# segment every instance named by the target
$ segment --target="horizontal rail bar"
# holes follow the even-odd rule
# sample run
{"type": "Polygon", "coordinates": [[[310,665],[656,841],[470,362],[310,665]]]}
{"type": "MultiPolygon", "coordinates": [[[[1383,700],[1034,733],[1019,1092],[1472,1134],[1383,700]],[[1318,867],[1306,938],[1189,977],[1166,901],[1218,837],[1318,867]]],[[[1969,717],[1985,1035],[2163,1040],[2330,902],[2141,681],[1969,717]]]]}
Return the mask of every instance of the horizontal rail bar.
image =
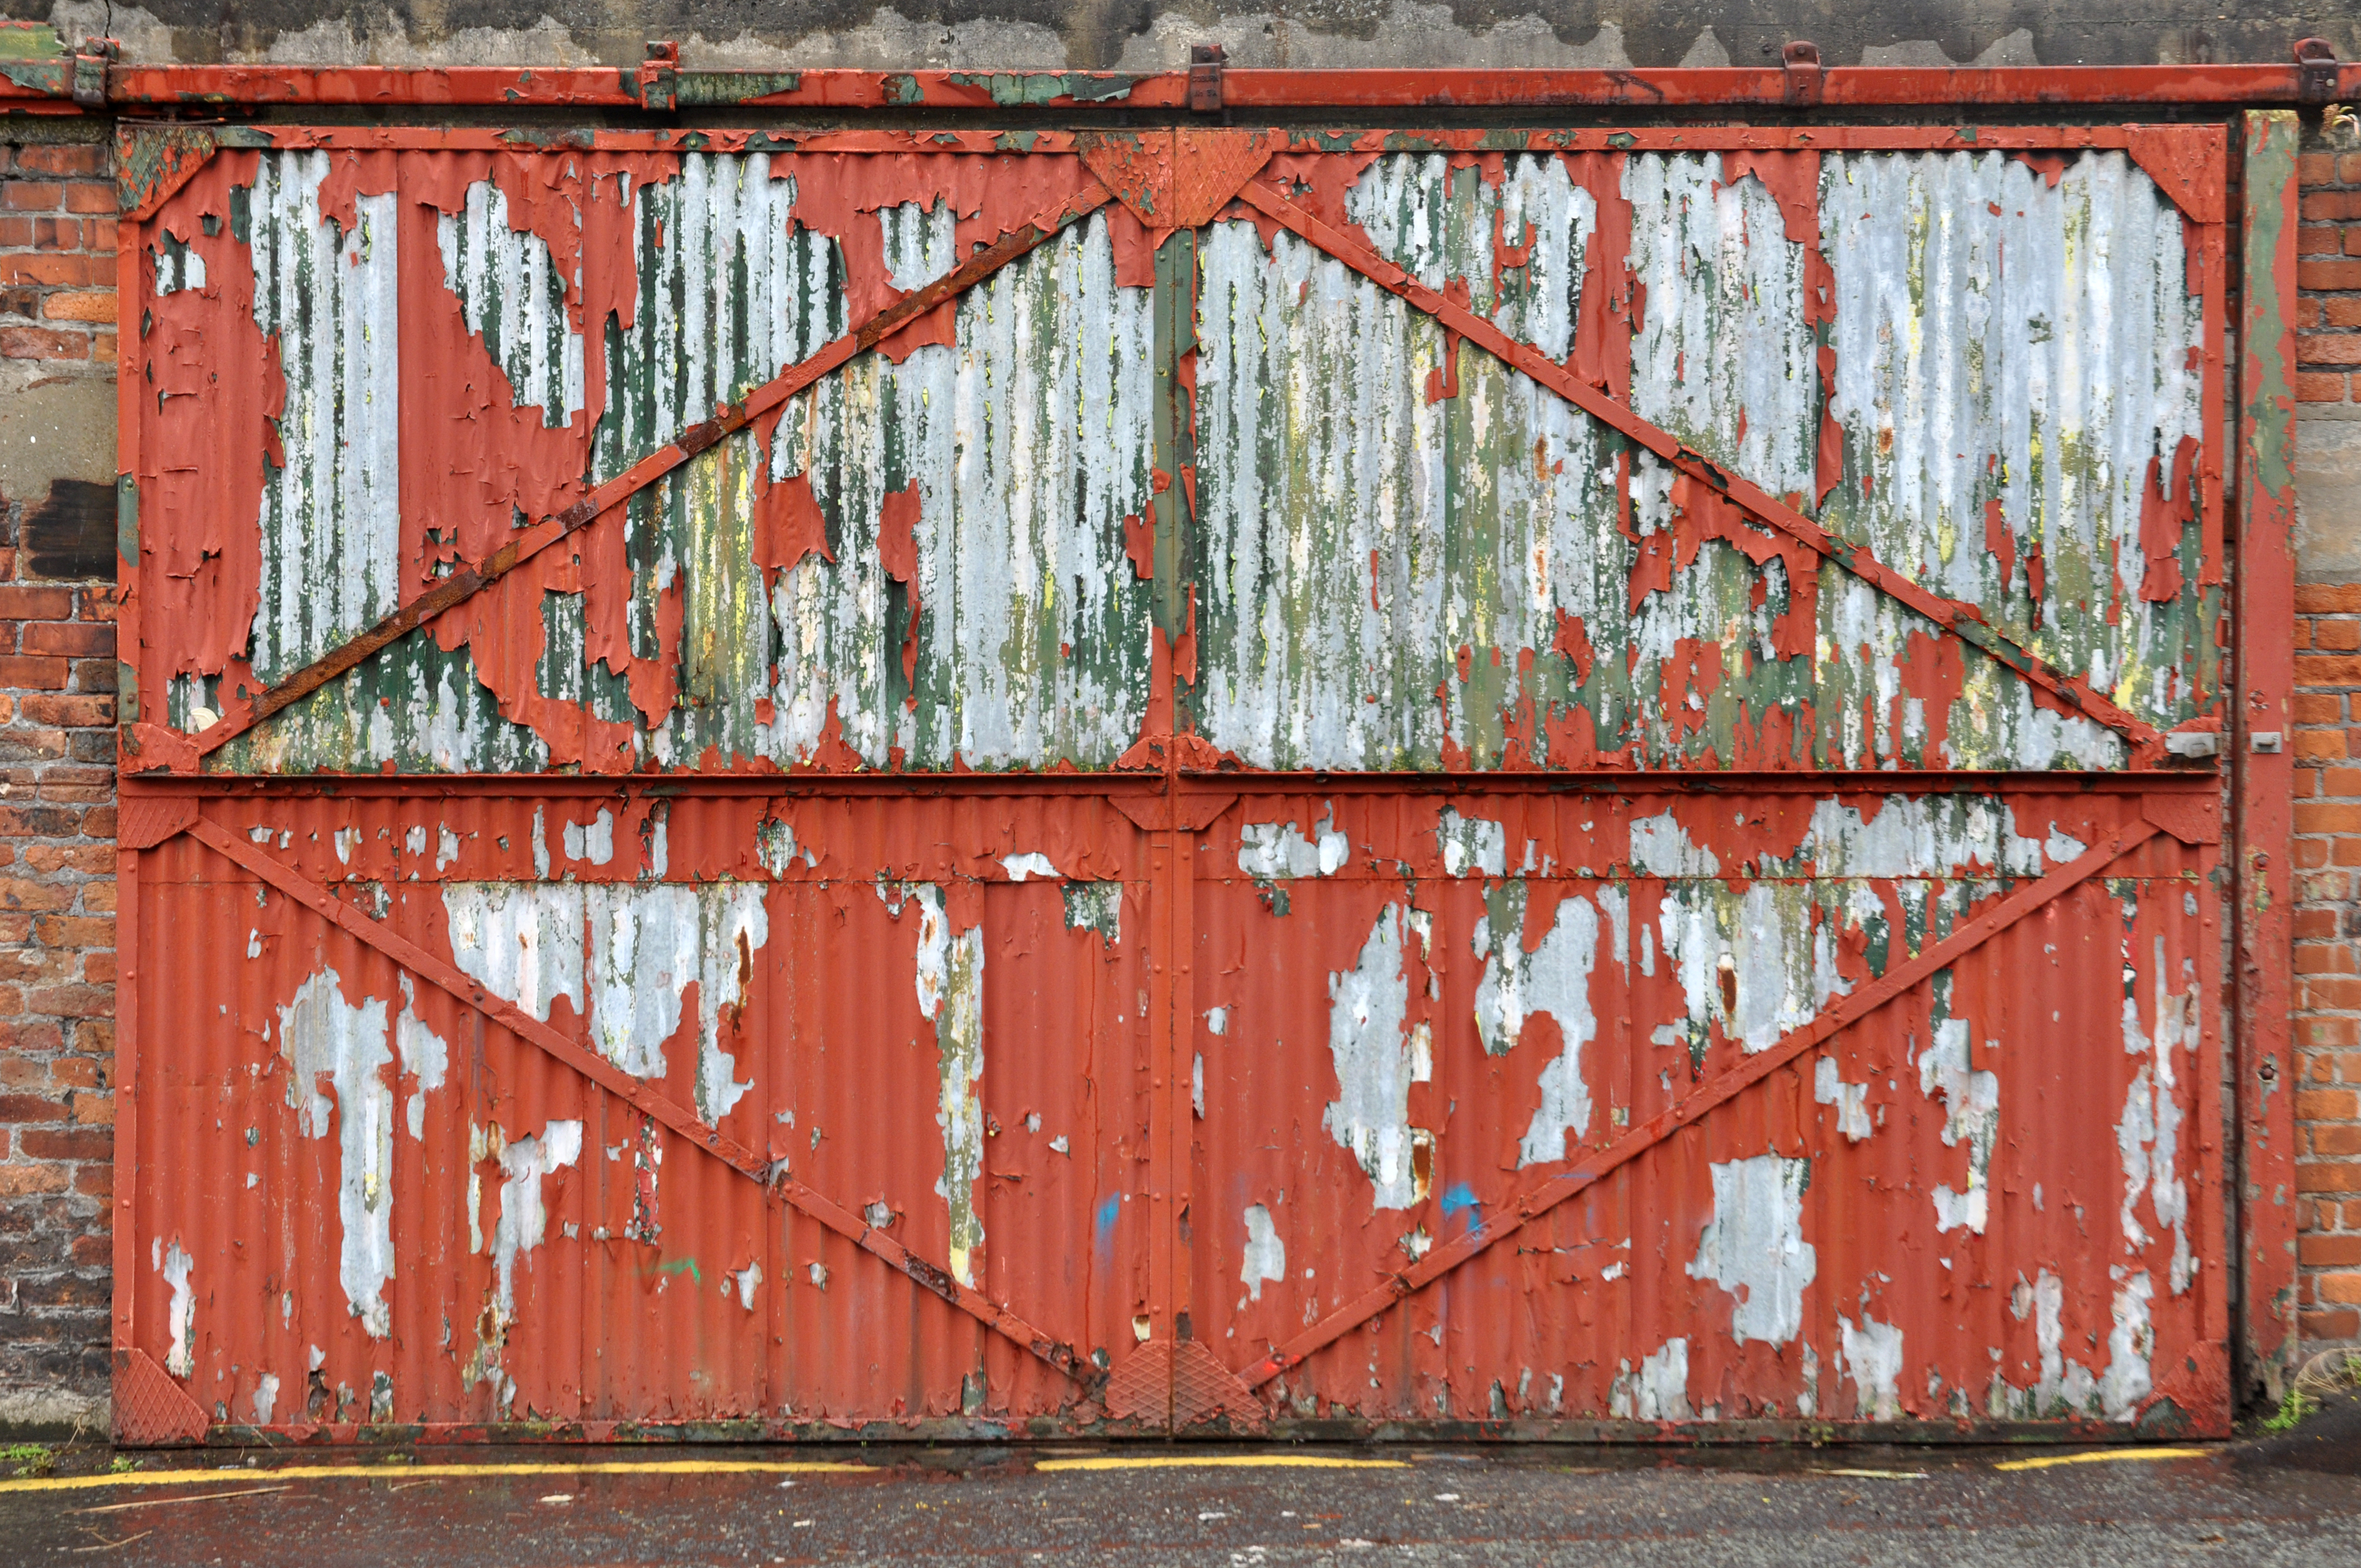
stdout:
{"type": "MultiPolygon", "coordinates": [[[[2005,107],[2067,105],[2285,106],[2319,97],[2318,82],[2292,62],[2269,64],[1941,68],[1839,66],[1803,72],[1773,68],[1631,70],[1224,70],[1224,110],[1637,109],[2005,107]],[[1798,101],[1798,77],[1810,81],[1807,98],[1798,101]]],[[[1054,113],[1093,110],[1186,112],[1189,73],[816,70],[797,71],[650,71],[646,68],[445,68],[117,64],[105,71],[105,107],[292,106],[702,109],[730,107],[899,112],[923,108],[1054,113]]],[[[15,62],[0,86],[0,103],[71,104],[73,60],[15,62]]],[[[2328,96],[2361,96],[2361,65],[2343,64],[2328,96]]]]}
{"type": "MultiPolygon", "coordinates": [[[[321,775],[125,774],[119,791],[126,799],[153,796],[207,799],[324,797],[432,799],[520,795],[684,798],[884,796],[899,799],[1087,795],[1128,799],[1159,796],[1167,790],[1165,773],[767,773],[522,774],[500,773],[321,775]]],[[[1318,793],[1458,795],[1498,794],[1801,794],[1813,795],[1917,794],[2211,794],[2220,789],[2221,774],[2211,765],[2100,772],[1983,772],[1955,770],[1727,771],[1631,770],[1418,773],[1221,771],[1180,773],[1180,789],[1185,795],[1318,793]]]]}

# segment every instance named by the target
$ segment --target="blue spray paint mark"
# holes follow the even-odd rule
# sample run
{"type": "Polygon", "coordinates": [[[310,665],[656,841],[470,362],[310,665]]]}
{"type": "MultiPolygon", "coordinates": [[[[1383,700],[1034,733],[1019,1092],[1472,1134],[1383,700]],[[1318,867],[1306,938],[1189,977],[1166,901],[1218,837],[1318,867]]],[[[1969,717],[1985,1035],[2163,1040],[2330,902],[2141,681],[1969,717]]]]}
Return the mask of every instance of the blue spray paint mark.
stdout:
{"type": "Polygon", "coordinates": [[[1446,1222],[1461,1212],[1473,1213],[1480,1209],[1480,1205],[1470,1185],[1463,1182],[1453,1186],[1444,1193],[1440,1201],[1441,1213],[1446,1222]]]}
{"type": "Polygon", "coordinates": [[[1113,1245],[1113,1234],[1121,1203],[1120,1194],[1105,1198],[1100,1206],[1095,1220],[1095,1245],[1100,1252],[1111,1254],[1113,1245]]]}

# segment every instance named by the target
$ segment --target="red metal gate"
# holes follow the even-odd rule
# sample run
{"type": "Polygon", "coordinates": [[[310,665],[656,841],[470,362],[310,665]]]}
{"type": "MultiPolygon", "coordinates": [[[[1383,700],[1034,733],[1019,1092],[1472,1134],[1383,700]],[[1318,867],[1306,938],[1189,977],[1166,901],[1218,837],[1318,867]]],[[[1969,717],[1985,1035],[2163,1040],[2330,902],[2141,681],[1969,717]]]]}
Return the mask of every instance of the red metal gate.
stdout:
{"type": "Polygon", "coordinates": [[[2218,988],[2225,139],[2220,126],[584,133],[224,127],[128,133],[124,261],[126,543],[118,1425],[141,1442],[247,1433],[1732,1432],[2224,1430],[2229,1399],[2218,988]]]}

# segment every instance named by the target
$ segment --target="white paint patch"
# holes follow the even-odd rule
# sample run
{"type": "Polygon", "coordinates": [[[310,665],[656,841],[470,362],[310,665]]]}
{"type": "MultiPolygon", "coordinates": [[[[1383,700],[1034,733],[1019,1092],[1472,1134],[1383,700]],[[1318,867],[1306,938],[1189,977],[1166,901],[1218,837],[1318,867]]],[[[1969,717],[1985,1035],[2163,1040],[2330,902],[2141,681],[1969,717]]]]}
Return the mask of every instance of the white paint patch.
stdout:
{"type": "Polygon", "coordinates": [[[2201,999],[2191,966],[2184,962],[2185,991],[2171,992],[2163,938],[2156,938],[2152,958],[2154,1034],[2141,1026],[2136,999],[2127,996],[2123,1003],[2122,1035],[2125,1054],[2151,1058],[2134,1077],[2118,1125],[2118,1148],[2125,1179],[2120,1223],[2126,1241],[2135,1252],[2147,1246],[2149,1237],[2135,1211],[2145,1194],[2156,1223],[2170,1229],[2175,1242],[2168,1279],[2172,1295],[2188,1289],[2195,1267],[2187,1235],[2188,1206],[2185,1180],[2178,1175],[2177,1157],[2183,1114],[2178,1094],[2180,1076],[2179,1052],[2194,1049],[2199,1036],[2201,999]]]}
{"type": "Polygon", "coordinates": [[[1224,1006],[1208,1009],[1204,1014],[1209,1033],[1216,1037],[1226,1035],[1229,1010],[1224,1006]]]}
{"type": "Polygon", "coordinates": [[[1691,1277],[1709,1280],[1734,1296],[1733,1335],[1740,1344],[1757,1340],[1781,1345],[1797,1337],[1802,1326],[1802,1295],[1817,1276],[1817,1250],[1802,1237],[1802,1198],[1810,1178],[1810,1161],[1767,1155],[1709,1166],[1714,1195],[1714,1216],[1701,1230],[1697,1255],[1686,1270],[1691,1277]]]}
{"type": "Polygon", "coordinates": [[[1004,857],[999,863],[1012,883],[1024,883],[1030,875],[1055,880],[1062,875],[1046,855],[1038,852],[1028,852],[1004,857]]]}
{"type": "Polygon", "coordinates": [[[2110,1362],[2099,1382],[2102,1413],[2110,1420],[2120,1422],[2133,1420],[2152,1387],[2150,1364],[2156,1342],[2150,1313],[2154,1288],[2149,1274],[2143,1269],[2124,1282],[2115,1292],[2113,1303],[2113,1324],[2108,1336],[2110,1362]]]}
{"type": "Polygon", "coordinates": [[[1609,1412],[1621,1419],[1647,1421],[1693,1420],[1697,1415],[1688,1399],[1688,1342],[1685,1337],[1667,1340],[1659,1350],[1645,1357],[1635,1374],[1629,1360],[1622,1361],[1609,1391],[1609,1412]]]}
{"type": "Polygon", "coordinates": [[[534,1018],[546,1023],[554,999],[565,996],[579,1014],[584,1009],[583,886],[576,883],[445,883],[443,893],[454,962],[466,973],[534,1018]]]}
{"type": "Polygon", "coordinates": [[[562,835],[566,854],[569,859],[587,861],[595,865],[606,865],[612,860],[614,818],[611,810],[602,808],[592,821],[583,824],[568,821],[564,824],[562,835]]]}
{"type": "Polygon", "coordinates": [[[1863,1313],[1858,1327],[1851,1319],[1840,1317],[1840,1376],[1850,1376],[1856,1385],[1857,1413],[1865,1420],[1894,1420],[1901,1415],[1898,1388],[1903,1364],[1903,1332],[1898,1326],[1881,1323],[1863,1313]]]}
{"type": "Polygon", "coordinates": [[[1276,1230],[1267,1205],[1255,1204],[1246,1207],[1243,1216],[1247,1237],[1243,1252],[1241,1280],[1247,1288],[1251,1300],[1259,1301],[1264,1282],[1284,1282],[1287,1270],[1285,1244],[1276,1230]]]}
{"type": "Polygon", "coordinates": [[[1397,907],[1389,903],[1380,911],[1354,969],[1329,975],[1331,1011],[1329,1045],[1339,1091],[1323,1114],[1323,1124],[1339,1146],[1348,1150],[1373,1183],[1376,1208],[1401,1210],[1414,1201],[1413,1131],[1406,1122],[1411,1068],[1404,1019],[1410,992],[1404,972],[1401,923],[1397,907]]]}
{"type": "Polygon", "coordinates": [[[2014,806],[1980,797],[1894,795],[1884,796],[1871,814],[1832,799],[1818,800],[1804,839],[1785,869],[1813,872],[1823,877],[1870,878],[1958,877],[1979,870],[2015,876],[2040,875],[2045,870],[2044,854],[2059,863],[2080,855],[2084,847],[2052,826],[2048,841],[2018,832],[2014,806]]]}
{"type": "Polygon", "coordinates": [[[1667,887],[1657,915],[1663,943],[1681,982],[1686,1022],[1676,1028],[1695,1050],[1702,1047],[1715,1021],[1750,1054],[1766,1049],[1785,1034],[1809,1023],[1831,997],[1850,990],[1836,964],[1836,926],[1821,916],[1813,885],[1791,882],[1757,882],[1739,894],[1724,883],[1697,880],[1667,887]],[[1723,975],[1730,980],[1730,994],[1724,992],[1723,975]]]}
{"type": "Polygon", "coordinates": [[[169,1338],[165,1367],[174,1376],[185,1379],[193,1375],[193,1321],[194,1306],[192,1281],[192,1259],[175,1238],[163,1256],[159,1270],[171,1292],[167,1317],[169,1338]]]}
{"type": "Polygon", "coordinates": [[[602,1055],[635,1077],[661,1077],[666,1069],[664,1045],[680,1027],[683,995],[691,981],[698,982],[697,1109],[708,1124],[718,1124],[752,1084],[734,1080],[735,1058],[719,1047],[721,1015],[743,1001],[754,954],[767,943],[767,916],[760,884],[722,882],[698,884],[452,883],[443,890],[456,964],[491,990],[544,1022],[558,996],[589,1016],[591,1035],[602,1055]]]}
{"type": "Polygon", "coordinates": [[[1858,1143],[1868,1138],[1874,1130],[1866,1107],[1867,1084],[1842,1081],[1836,1058],[1824,1055],[1817,1059],[1815,1069],[1815,1100],[1817,1104],[1837,1106],[1837,1130],[1850,1142],[1858,1143]]]}
{"type": "Polygon", "coordinates": [[[1599,923],[1597,909],[1578,894],[1559,901],[1548,933],[1535,950],[1525,951],[1524,930],[1528,884],[1521,877],[1498,888],[1473,936],[1474,951],[1486,959],[1473,1003],[1478,1035],[1488,1054],[1505,1055],[1519,1043],[1527,1018],[1546,1013],[1558,1023],[1563,1051],[1540,1071],[1541,1101],[1520,1144],[1520,1167],[1565,1159],[1567,1137],[1587,1132],[1593,1108],[1582,1069],[1582,1050],[1596,1036],[1597,1026],[1589,998],[1589,982],[1598,952],[1599,923]]]}
{"type": "Polygon", "coordinates": [[[1120,944],[1124,883],[1115,881],[1068,882],[1061,888],[1067,928],[1071,930],[1093,930],[1110,948],[1120,944]]]}
{"type": "Polygon", "coordinates": [[[530,1268],[530,1254],[546,1239],[547,1213],[542,1185],[544,1179],[576,1163],[581,1154],[583,1124],[577,1120],[555,1120],[546,1124],[540,1136],[529,1135],[506,1144],[498,1156],[503,1177],[492,1241],[499,1321],[503,1327],[514,1321],[514,1271],[521,1255],[530,1268]]]}
{"type": "Polygon", "coordinates": [[[720,1047],[721,1017],[744,1001],[755,954],[769,938],[764,891],[759,884],[716,883],[694,885],[595,884],[584,892],[589,935],[593,1036],[609,1059],[637,1076],[658,1077],[666,1069],[663,1047],[679,1026],[684,992],[692,979],[698,983],[697,1108],[707,1124],[718,1125],[752,1085],[735,1080],[735,1058],[720,1047]]]}
{"type": "Polygon", "coordinates": [[[1258,882],[1266,883],[1311,876],[1330,876],[1342,868],[1350,854],[1347,838],[1334,828],[1333,815],[1315,825],[1312,837],[1307,838],[1292,821],[1244,824],[1237,863],[1241,872],[1258,882]]]}
{"type": "Polygon", "coordinates": [[[800,852],[807,868],[818,869],[818,853],[808,848],[799,849],[792,826],[777,817],[767,817],[756,826],[756,856],[759,863],[774,877],[783,876],[800,852]]]}
{"type": "Polygon", "coordinates": [[[1476,872],[1495,879],[1506,875],[1506,831],[1503,824],[1493,819],[1463,817],[1455,808],[1447,806],[1442,811],[1436,832],[1438,849],[1447,875],[1458,877],[1476,872]]]}
{"type": "Polygon", "coordinates": [[[460,852],[460,840],[458,836],[449,826],[439,828],[435,869],[438,873],[457,859],[460,852]]]}
{"type": "Polygon", "coordinates": [[[414,1141],[423,1141],[426,1095],[443,1086],[448,1068],[448,1044],[413,1014],[414,987],[408,974],[400,976],[404,1003],[403,1009],[395,1021],[395,1042],[401,1071],[413,1077],[417,1090],[408,1097],[405,1108],[408,1130],[414,1141]]]}
{"type": "Polygon", "coordinates": [[[758,1262],[750,1262],[746,1267],[728,1276],[735,1287],[741,1309],[752,1311],[753,1304],[753,1294],[762,1278],[762,1272],[758,1262]]]}
{"type": "Polygon", "coordinates": [[[335,970],[323,968],[302,984],[290,1004],[279,1010],[280,1051],[289,1064],[287,1096],[304,1136],[324,1138],[333,1122],[338,1133],[339,1278],[350,1310],[373,1339],[390,1334],[390,1307],[383,1298],[384,1287],[395,1273],[390,1234],[393,1091],[382,1070],[390,1063],[386,1004],[374,997],[355,1007],[345,1001],[335,970]],[[328,1079],[334,1100],[320,1091],[322,1078],[328,1079]]]}
{"type": "Polygon", "coordinates": [[[983,1124],[978,1088],[983,1069],[982,1018],[984,948],[980,926],[954,934],[950,927],[940,887],[930,883],[879,885],[878,894],[895,920],[912,904],[919,912],[916,965],[916,990],[921,1014],[934,1023],[939,1060],[937,1121],[944,1144],[943,1171],[935,1190],[949,1210],[950,1271],[963,1286],[975,1284],[975,1255],[983,1245],[978,1188],[983,1177],[983,1124]]]}
{"type": "Polygon", "coordinates": [[[250,1419],[253,1425],[265,1426],[271,1422],[281,1381],[276,1374],[265,1372],[259,1375],[250,1403],[250,1419]]]}
{"type": "Polygon", "coordinates": [[[1720,874],[1719,860],[1708,849],[1691,843],[1684,828],[1672,812],[1633,820],[1630,827],[1630,863],[1634,874],[1664,879],[1711,878],[1720,874]]]}
{"type": "MultiPolygon", "coordinates": [[[[1988,1215],[1988,1171],[1997,1131],[1998,1077],[1991,1071],[1971,1069],[1971,1026],[1966,1019],[1948,1018],[1936,1022],[1933,1043],[1919,1059],[1920,1090],[1930,1101],[1939,1098],[1947,1108],[1942,1137],[1946,1146],[1956,1146],[1964,1136],[1970,1144],[1970,1164],[1965,1192],[1955,1192],[1948,1184],[1936,1186],[1933,1194],[1938,1234],[1964,1226],[1981,1235],[1985,1233],[1988,1215]]],[[[1986,1042],[1987,1050],[1997,1048],[1997,1042],[1986,1042]]]]}

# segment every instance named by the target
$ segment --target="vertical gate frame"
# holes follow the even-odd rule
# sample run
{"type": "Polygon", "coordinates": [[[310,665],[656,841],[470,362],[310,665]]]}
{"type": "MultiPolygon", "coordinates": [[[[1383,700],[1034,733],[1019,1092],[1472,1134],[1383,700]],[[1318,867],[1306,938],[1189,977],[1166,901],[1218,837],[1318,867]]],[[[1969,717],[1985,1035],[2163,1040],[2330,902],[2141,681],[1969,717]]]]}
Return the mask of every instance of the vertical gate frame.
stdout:
{"type": "Polygon", "coordinates": [[[2295,280],[2300,121],[2292,110],[2245,114],[2243,262],[2237,391],[2238,527],[2232,643],[2236,667],[2231,746],[2235,943],[2233,971],[2240,1279],[2237,1380],[2242,1393],[2278,1401],[2297,1355],[2297,1242],[2291,955],[2293,757],[2290,749],[2294,660],[2295,280]]]}

